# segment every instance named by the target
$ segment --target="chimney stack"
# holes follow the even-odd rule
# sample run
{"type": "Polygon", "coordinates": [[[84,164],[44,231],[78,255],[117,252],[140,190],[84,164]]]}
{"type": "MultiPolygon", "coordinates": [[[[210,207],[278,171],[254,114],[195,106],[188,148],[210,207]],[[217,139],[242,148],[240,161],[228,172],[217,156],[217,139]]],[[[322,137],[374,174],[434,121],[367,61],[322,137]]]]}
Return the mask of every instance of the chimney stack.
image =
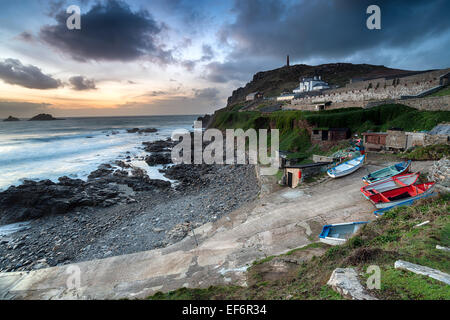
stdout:
{"type": "Polygon", "coordinates": [[[287,62],[286,66],[289,67],[290,66],[289,55],[287,55],[287,62]]]}

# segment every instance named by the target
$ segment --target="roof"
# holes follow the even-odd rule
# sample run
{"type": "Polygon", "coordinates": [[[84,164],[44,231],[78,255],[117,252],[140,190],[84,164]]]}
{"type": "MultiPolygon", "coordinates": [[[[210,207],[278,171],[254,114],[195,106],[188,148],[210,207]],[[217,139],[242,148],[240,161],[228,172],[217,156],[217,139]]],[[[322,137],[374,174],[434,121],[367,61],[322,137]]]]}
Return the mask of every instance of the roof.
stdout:
{"type": "Polygon", "coordinates": [[[361,134],[364,136],[365,135],[387,135],[387,133],[385,132],[366,132],[361,134]]]}
{"type": "Polygon", "coordinates": [[[429,130],[429,134],[434,135],[450,135],[450,123],[442,123],[444,124],[440,124],[435,127],[430,131],[429,130]]]}
{"type": "Polygon", "coordinates": [[[290,168],[299,169],[312,167],[316,167],[321,166],[328,165],[333,162],[319,162],[315,163],[306,164],[292,165],[286,165],[285,168],[290,168]]]}

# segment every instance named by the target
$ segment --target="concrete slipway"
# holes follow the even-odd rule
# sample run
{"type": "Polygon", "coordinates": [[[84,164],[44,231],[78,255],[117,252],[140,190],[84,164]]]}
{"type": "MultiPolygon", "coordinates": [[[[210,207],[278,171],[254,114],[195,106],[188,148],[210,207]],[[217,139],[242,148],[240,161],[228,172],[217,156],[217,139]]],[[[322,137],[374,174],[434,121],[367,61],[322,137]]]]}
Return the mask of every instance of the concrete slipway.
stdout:
{"type": "Polygon", "coordinates": [[[199,244],[197,248],[192,234],[180,242],[165,248],[69,265],[55,267],[28,272],[0,273],[0,299],[99,299],[142,298],[159,291],[165,292],[182,287],[206,287],[217,284],[231,284],[245,285],[245,270],[256,259],[260,259],[266,256],[280,254],[316,241],[322,225],[332,223],[374,220],[374,207],[361,194],[359,189],[362,185],[361,177],[367,174],[366,168],[372,172],[381,166],[367,165],[351,175],[340,179],[328,180],[308,189],[291,189],[285,188],[264,194],[252,204],[245,206],[216,222],[206,224],[194,230],[199,244]],[[67,283],[73,266],[77,266],[81,272],[79,289],[68,289],[67,283]]]}

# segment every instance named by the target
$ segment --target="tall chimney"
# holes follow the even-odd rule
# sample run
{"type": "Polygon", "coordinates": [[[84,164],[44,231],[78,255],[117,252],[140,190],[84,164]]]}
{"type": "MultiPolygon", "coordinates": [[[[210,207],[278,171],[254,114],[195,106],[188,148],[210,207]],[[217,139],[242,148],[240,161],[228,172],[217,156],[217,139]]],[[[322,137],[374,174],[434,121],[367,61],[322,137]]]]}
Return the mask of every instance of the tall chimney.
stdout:
{"type": "Polygon", "coordinates": [[[286,66],[289,67],[290,65],[289,59],[289,55],[287,55],[287,62],[286,66]]]}

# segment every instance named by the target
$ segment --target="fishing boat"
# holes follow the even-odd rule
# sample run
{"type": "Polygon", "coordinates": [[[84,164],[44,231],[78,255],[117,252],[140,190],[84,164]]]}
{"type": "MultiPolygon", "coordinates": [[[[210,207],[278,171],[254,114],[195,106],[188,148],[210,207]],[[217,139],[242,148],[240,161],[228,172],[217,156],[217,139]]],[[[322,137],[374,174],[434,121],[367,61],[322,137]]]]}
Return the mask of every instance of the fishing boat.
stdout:
{"type": "Polygon", "coordinates": [[[361,155],[363,156],[360,156],[342,163],[328,170],[327,173],[330,177],[335,178],[342,177],[350,174],[354,172],[362,166],[364,162],[365,156],[366,155],[361,155]]]}
{"type": "Polygon", "coordinates": [[[390,177],[409,172],[409,171],[411,164],[411,160],[408,160],[382,169],[368,174],[368,175],[362,178],[362,179],[366,185],[371,184],[380,180],[390,177]]]}
{"type": "Polygon", "coordinates": [[[421,184],[415,185],[411,185],[394,189],[369,196],[369,200],[379,209],[381,209],[395,206],[400,205],[404,203],[411,203],[414,201],[434,192],[435,182],[428,182],[421,184]]]}
{"type": "Polygon", "coordinates": [[[339,245],[344,243],[363,225],[369,222],[351,222],[349,223],[345,223],[326,225],[323,226],[322,231],[319,236],[319,240],[324,243],[331,245],[339,245]]]}
{"type": "Polygon", "coordinates": [[[423,194],[422,196],[411,198],[408,199],[403,202],[398,203],[390,207],[383,208],[378,210],[374,211],[374,213],[376,216],[380,216],[384,214],[385,212],[390,210],[395,207],[401,206],[405,206],[413,204],[416,201],[420,199],[424,199],[436,195],[436,193],[435,192],[431,192],[429,193],[423,194]]]}
{"type": "Polygon", "coordinates": [[[364,196],[368,199],[372,195],[395,189],[398,188],[405,187],[410,185],[415,184],[419,177],[420,173],[418,172],[416,173],[408,173],[399,175],[392,177],[386,178],[365,186],[360,189],[364,196]]]}

